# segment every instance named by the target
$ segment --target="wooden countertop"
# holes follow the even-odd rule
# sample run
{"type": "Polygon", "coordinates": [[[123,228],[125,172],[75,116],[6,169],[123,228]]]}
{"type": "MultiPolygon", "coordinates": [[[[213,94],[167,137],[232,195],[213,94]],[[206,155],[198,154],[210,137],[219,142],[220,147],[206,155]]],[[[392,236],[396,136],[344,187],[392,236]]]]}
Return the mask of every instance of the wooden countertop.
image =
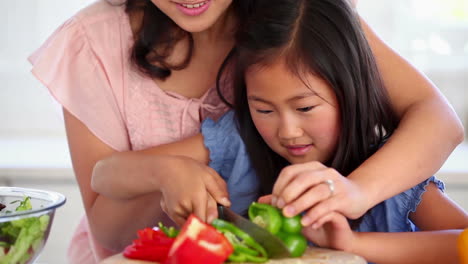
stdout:
{"type": "MultiPolygon", "coordinates": [[[[345,264],[368,264],[362,257],[345,252],[326,249],[314,248],[309,248],[304,255],[299,259],[303,260],[299,263],[297,258],[271,260],[265,263],[270,264],[345,264]]],[[[99,264],[155,264],[152,262],[134,260],[128,259],[122,256],[122,254],[118,254],[104,260],[99,264]]]]}

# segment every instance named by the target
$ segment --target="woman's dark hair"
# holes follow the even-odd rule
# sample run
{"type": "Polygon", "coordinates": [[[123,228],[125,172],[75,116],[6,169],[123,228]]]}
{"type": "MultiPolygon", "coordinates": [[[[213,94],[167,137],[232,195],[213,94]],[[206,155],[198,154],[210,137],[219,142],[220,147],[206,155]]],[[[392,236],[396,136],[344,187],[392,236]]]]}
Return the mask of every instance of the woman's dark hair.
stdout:
{"type": "MultiPolygon", "coordinates": [[[[194,45],[192,35],[188,32],[182,29],[152,3],[151,0],[126,0],[126,11],[130,18],[137,18],[141,15],[141,19],[142,23],[135,37],[135,42],[132,51],[132,60],[139,70],[151,78],[164,79],[170,76],[172,70],[179,70],[187,67],[191,59],[194,45]],[[181,40],[187,40],[189,44],[185,59],[180,64],[170,64],[167,60],[172,53],[174,45],[181,40]]],[[[236,17],[241,18],[248,16],[250,11],[253,0],[233,0],[231,8],[232,8],[236,17]]],[[[239,19],[239,27],[243,20],[239,19]]]]}
{"type": "Polygon", "coordinates": [[[234,76],[234,99],[233,106],[238,120],[239,130],[245,143],[253,165],[261,181],[263,194],[271,193],[273,185],[280,170],[289,163],[270,149],[257,131],[250,115],[246,93],[245,74],[250,66],[267,66],[281,59],[284,61],[291,73],[303,79],[304,74],[313,74],[323,79],[332,87],[338,100],[341,119],[341,131],[337,148],[334,157],[327,164],[346,176],[355,169],[377,150],[393,132],[398,124],[398,119],[391,106],[377,67],[375,59],[362,30],[357,15],[345,0],[256,0],[253,9],[255,14],[249,20],[238,32],[235,54],[236,70],[234,76]]]}

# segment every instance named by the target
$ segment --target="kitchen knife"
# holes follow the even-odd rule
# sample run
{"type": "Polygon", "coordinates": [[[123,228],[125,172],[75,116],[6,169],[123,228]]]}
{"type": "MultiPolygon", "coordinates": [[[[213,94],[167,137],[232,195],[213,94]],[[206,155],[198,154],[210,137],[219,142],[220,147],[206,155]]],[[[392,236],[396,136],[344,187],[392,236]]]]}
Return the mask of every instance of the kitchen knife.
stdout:
{"type": "Polygon", "coordinates": [[[291,256],[290,252],[284,244],[279,238],[275,236],[265,229],[252,222],[245,218],[237,214],[228,208],[218,204],[218,217],[223,220],[230,222],[248,234],[257,242],[264,247],[268,255],[268,258],[274,259],[277,258],[286,258],[291,256]]]}

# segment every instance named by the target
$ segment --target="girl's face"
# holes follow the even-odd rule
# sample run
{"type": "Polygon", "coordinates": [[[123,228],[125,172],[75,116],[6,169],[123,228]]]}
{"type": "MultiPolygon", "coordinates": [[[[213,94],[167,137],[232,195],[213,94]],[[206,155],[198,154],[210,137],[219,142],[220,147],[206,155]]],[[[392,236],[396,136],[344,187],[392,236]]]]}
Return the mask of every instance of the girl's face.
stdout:
{"type": "Polygon", "coordinates": [[[304,76],[303,81],[288,70],[283,62],[278,62],[268,67],[251,67],[246,75],[247,94],[250,112],[254,123],[261,136],[271,149],[293,164],[313,161],[326,162],[331,159],[335,151],[340,133],[340,118],[338,102],[332,88],[323,80],[311,74],[304,76]]]}
{"type": "Polygon", "coordinates": [[[204,31],[212,27],[225,13],[232,2],[232,0],[151,0],[156,6],[177,24],[181,28],[188,32],[195,33],[204,31]]]}

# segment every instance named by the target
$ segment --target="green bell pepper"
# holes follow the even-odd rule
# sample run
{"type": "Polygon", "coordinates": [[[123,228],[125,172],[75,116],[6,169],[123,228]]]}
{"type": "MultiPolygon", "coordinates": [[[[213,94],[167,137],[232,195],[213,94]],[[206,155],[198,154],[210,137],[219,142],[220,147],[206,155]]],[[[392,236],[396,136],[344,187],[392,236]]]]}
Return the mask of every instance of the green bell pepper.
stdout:
{"type": "Polygon", "coordinates": [[[233,247],[235,251],[230,255],[228,259],[233,262],[254,262],[259,263],[266,262],[268,259],[267,254],[264,248],[249,235],[245,232],[235,226],[231,223],[220,219],[216,219],[210,224],[213,226],[225,236],[233,247]]]}
{"type": "Polygon", "coordinates": [[[302,230],[301,217],[300,215],[297,215],[293,217],[284,217],[283,215],[283,220],[281,228],[280,232],[281,231],[282,231],[286,233],[295,234],[300,234],[302,230]]]}
{"type": "Polygon", "coordinates": [[[170,238],[175,238],[179,234],[180,230],[175,229],[173,226],[169,227],[165,226],[162,222],[159,222],[158,225],[159,229],[163,231],[163,233],[170,238]]]}
{"type": "Polygon", "coordinates": [[[267,230],[273,234],[279,233],[283,221],[281,212],[276,208],[271,205],[253,202],[249,207],[248,212],[249,219],[256,224],[267,230]]]}
{"type": "Polygon", "coordinates": [[[299,257],[303,255],[308,246],[306,238],[301,234],[291,234],[283,232],[279,232],[277,235],[283,242],[290,252],[292,257],[299,257]]]}
{"type": "Polygon", "coordinates": [[[271,232],[282,240],[290,252],[293,257],[298,257],[303,255],[307,247],[307,241],[301,233],[302,229],[301,220],[301,216],[297,215],[293,217],[285,217],[279,209],[270,205],[253,202],[250,206],[248,211],[249,219],[253,222],[271,232]]]}

